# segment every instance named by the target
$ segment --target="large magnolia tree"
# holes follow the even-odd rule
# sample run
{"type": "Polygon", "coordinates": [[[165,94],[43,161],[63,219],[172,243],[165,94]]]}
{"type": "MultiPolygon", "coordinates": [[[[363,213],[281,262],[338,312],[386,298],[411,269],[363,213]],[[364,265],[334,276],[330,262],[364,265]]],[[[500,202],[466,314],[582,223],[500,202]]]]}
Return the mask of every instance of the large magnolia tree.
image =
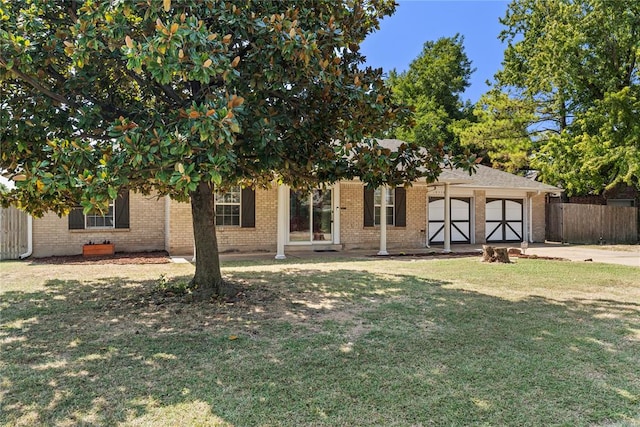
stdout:
{"type": "Polygon", "coordinates": [[[3,204],[14,203],[37,216],[49,210],[63,215],[79,203],[87,211],[105,206],[122,188],[191,202],[197,259],[193,284],[206,294],[220,294],[222,287],[214,220],[213,193],[234,186],[266,186],[275,181],[304,190],[345,178],[358,177],[371,186],[400,184],[424,175],[433,180],[437,175],[441,153],[418,152],[414,144],[403,145],[397,153],[382,149],[371,139],[404,117],[404,110],[392,104],[379,71],[364,67],[358,44],[395,8],[393,0],[319,0],[226,2],[213,0],[88,0],[84,1],[16,0],[0,2],[0,136],[2,147],[0,166],[6,176],[21,176],[16,189],[2,196],[3,204]]]}
{"type": "Polygon", "coordinates": [[[395,7],[393,0],[318,0],[225,2],[214,0],[88,0],[84,1],[14,0],[0,3],[0,101],[1,168],[6,176],[21,176],[16,189],[2,196],[3,204],[14,203],[37,216],[49,210],[62,215],[79,202],[86,211],[104,206],[124,187],[147,194],[165,195],[191,203],[197,259],[193,284],[206,293],[220,294],[222,287],[214,220],[213,193],[235,185],[265,186],[275,181],[306,189],[341,179],[359,177],[369,185],[396,185],[426,174],[431,180],[438,174],[439,153],[419,153],[411,143],[392,153],[377,146],[371,138],[403,117],[403,110],[391,104],[379,70],[364,68],[359,45],[395,7]]]}

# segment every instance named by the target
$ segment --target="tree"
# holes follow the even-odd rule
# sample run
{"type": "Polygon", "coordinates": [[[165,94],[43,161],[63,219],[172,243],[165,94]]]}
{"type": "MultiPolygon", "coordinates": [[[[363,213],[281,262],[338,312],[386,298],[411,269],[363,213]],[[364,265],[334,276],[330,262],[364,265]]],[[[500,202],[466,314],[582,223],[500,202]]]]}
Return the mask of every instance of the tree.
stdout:
{"type": "Polygon", "coordinates": [[[461,123],[455,129],[460,139],[461,145],[477,153],[486,153],[487,159],[483,160],[494,168],[500,169],[513,173],[528,168],[530,156],[534,149],[534,141],[541,130],[537,127],[535,112],[535,104],[524,98],[512,97],[508,93],[494,89],[481,96],[473,110],[474,120],[461,123]]]}
{"type": "MultiPolygon", "coordinates": [[[[533,148],[530,158],[532,167],[540,169],[542,178],[547,182],[563,186],[569,194],[576,193],[599,192],[623,183],[640,188],[640,156],[638,144],[640,137],[640,77],[637,59],[640,51],[640,3],[602,0],[551,0],[543,2],[532,0],[513,0],[502,23],[507,27],[500,36],[508,44],[505,52],[504,67],[497,75],[496,89],[515,95],[515,100],[529,106],[520,117],[528,131],[535,130],[531,138],[533,148]]],[[[488,126],[495,117],[483,121],[488,126]]]]}
{"type": "Polygon", "coordinates": [[[424,45],[421,54],[411,62],[409,69],[401,73],[392,70],[387,81],[393,92],[395,99],[412,107],[414,111],[413,123],[407,123],[396,129],[395,134],[399,139],[415,142],[424,147],[432,148],[441,145],[446,147],[448,151],[458,153],[460,149],[454,128],[459,122],[470,118],[471,106],[461,101],[461,95],[470,84],[469,80],[472,72],[471,63],[464,50],[464,37],[458,34],[453,37],[443,37],[434,42],[428,40],[424,45]]]}
{"type": "Polygon", "coordinates": [[[395,6],[393,0],[331,1],[263,1],[238,4],[213,0],[187,1],[16,1],[0,3],[0,87],[1,93],[0,140],[2,145],[0,167],[10,176],[22,175],[16,189],[1,197],[4,204],[15,203],[37,216],[51,210],[61,215],[79,203],[87,210],[104,207],[122,187],[191,202],[197,259],[193,283],[204,295],[224,292],[216,242],[212,194],[235,185],[268,186],[273,180],[306,190],[338,179],[359,177],[369,185],[397,185],[423,175],[435,180],[441,153],[418,152],[416,144],[404,144],[397,153],[379,148],[372,138],[405,116],[405,110],[390,102],[390,93],[381,80],[381,71],[363,67],[359,44],[395,6]]]}

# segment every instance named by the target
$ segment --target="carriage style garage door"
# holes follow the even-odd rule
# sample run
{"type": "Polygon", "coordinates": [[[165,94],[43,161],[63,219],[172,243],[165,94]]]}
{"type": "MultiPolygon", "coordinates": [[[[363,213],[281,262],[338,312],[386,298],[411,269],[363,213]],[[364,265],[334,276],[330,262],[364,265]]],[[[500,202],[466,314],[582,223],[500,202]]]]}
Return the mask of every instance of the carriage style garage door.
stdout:
{"type": "MultiPolygon", "coordinates": [[[[452,243],[470,243],[471,228],[470,223],[471,214],[470,207],[470,198],[451,198],[451,231],[450,236],[452,243]]],[[[429,198],[429,206],[428,210],[429,220],[429,243],[444,243],[444,198],[429,198]]]]}
{"type": "Polygon", "coordinates": [[[485,226],[487,242],[519,242],[523,241],[523,201],[519,199],[486,199],[486,224],[485,226]]]}

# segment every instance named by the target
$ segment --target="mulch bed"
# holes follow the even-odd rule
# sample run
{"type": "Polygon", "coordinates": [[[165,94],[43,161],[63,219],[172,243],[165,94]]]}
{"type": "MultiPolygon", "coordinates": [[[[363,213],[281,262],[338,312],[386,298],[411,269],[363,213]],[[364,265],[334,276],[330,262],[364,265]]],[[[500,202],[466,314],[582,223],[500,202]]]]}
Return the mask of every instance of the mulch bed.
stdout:
{"type": "Polygon", "coordinates": [[[81,255],[65,256],[56,256],[41,258],[37,258],[30,261],[34,264],[163,264],[172,262],[171,261],[166,251],[156,251],[152,252],[138,252],[134,253],[128,252],[119,252],[114,255],[104,256],[97,256],[85,257],[81,255]]]}

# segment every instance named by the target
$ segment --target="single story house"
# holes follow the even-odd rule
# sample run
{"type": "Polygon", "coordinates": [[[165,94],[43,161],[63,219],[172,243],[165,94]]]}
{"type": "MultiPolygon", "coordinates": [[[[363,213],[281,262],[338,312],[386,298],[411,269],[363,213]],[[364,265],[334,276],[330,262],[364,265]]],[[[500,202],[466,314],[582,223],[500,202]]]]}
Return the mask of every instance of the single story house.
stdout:
{"type": "MultiPolygon", "coordinates": [[[[464,171],[444,169],[436,183],[418,181],[405,188],[367,189],[359,180],[343,181],[308,194],[279,184],[267,189],[236,188],[227,193],[214,195],[218,243],[221,252],[271,252],[279,259],[284,258],[288,252],[304,250],[335,250],[368,249],[384,254],[390,249],[407,249],[443,245],[446,251],[453,244],[540,242],[545,240],[545,195],[560,192],[558,188],[479,165],[477,172],[471,176],[464,171]]],[[[165,250],[171,255],[190,256],[195,252],[190,204],[124,191],[112,204],[107,215],[92,214],[84,215],[80,209],[72,211],[68,218],[50,214],[31,222],[32,255],[36,257],[80,254],[84,243],[110,241],[118,252],[165,250]]],[[[381,140],[388,146],[398,145],[399,140],[381,140]]]]}

